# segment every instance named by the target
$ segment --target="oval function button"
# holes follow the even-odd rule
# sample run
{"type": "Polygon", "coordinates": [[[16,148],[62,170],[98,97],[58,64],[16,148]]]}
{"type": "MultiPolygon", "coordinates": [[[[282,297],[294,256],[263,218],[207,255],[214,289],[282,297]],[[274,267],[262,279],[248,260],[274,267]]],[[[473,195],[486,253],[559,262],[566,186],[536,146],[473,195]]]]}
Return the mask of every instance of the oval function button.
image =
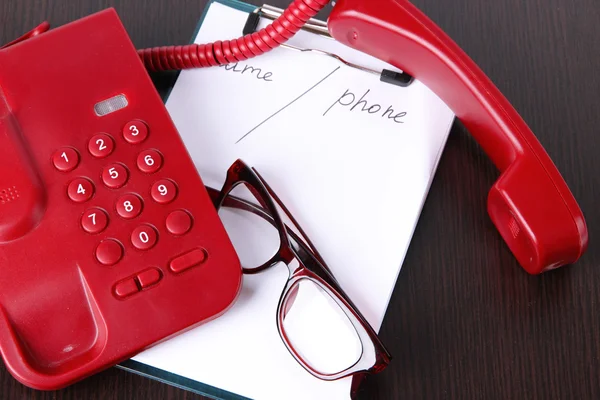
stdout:
{"type": "Polygon", "coordinates": [[[169,267],[171,271],[175,273],[179,273],[191,268],[202,263],[206,260],[207,256],[205,250],[201,249],[195,249],[178,257],[177,257],[170,262],[169,267]]]}
{"type": "Polygon", "coordinates": [[[125,298],[134,294],[139,291],[137,284],[133,278],[129,278],[120,282],[115,285],[114,290],[115,295],[119,298],[125,298]]]}
{"type": "Polygon", "coordinates": [[[152,268],[142,272],[137,275],[137,280],[141,288],[144,289],[149,287],[157,283],[161,280],[162,276],[160,271],[156,268],[152,268]]]}

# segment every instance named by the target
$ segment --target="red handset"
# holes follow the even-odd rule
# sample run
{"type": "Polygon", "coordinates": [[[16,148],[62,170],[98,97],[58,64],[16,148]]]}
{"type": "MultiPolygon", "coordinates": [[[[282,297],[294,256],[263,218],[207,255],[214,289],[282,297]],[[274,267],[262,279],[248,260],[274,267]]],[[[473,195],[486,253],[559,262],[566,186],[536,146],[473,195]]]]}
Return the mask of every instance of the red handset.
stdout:
{"type": "Polygon", "coordinates": [[[475,138],[502,173],[492,188],[488,198],[488,211],[492,220],[521,265],[531,274],[537,274],[577,261],[588,246],[588,233],[584,217],[577,203],[557,169],[530,129],[508,101],[481,70],[443,31],[407,0],[338,0],[328,20],[330,34],[338,41],[396,66],[424,83],[438,95],[453,111],[475,138]]]}

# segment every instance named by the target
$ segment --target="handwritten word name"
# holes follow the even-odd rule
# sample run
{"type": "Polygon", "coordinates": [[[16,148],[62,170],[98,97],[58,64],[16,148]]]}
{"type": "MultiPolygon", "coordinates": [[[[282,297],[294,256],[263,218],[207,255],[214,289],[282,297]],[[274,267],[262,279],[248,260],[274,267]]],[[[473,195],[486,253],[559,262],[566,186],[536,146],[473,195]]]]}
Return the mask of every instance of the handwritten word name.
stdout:
{"type": "MultiPolygon", "coordinates": [[[[381,105],[374,103],[371,105],[367,102],[366,97],[370,90],[367,90],[357,102],[356,99],[356,95],[348,90],[327,109],[323,115],[324,116],[335,106],[339,104],[344,107],[350,107],[350,112],[354,111],[358,106],[361,112],[366,112],[374,115],[380,113],[383,109],[381,105]]],[[[381,115],[382,118],[387,117],[388,120],[392,120],[396,123],[404,123],[403,119],[407,114],[407,112],[402,112],[396,113],[391,104],[381,115]]]]}
{"type": "Polygon", "coordinates": [[[248,65],[240,65],[237,62],[232,64],[220,65],[220,67],[224,67],[226,71],[231,71],[243,75],[245,74],[253,76],[257,79],[269,82],[274,81],[270,79],[273,75],[272,71],[263,73],[261,68],[256,68],[252,66],[248,65]]]}

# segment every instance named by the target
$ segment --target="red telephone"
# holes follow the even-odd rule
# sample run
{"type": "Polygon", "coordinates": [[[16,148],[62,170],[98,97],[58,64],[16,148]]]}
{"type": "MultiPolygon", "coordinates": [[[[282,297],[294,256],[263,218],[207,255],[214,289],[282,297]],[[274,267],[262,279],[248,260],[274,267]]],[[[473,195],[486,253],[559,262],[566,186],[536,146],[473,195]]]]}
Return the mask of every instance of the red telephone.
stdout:
{"type": "Polygon", "coordinates": [[[40,389],[57,389],[128,358],[151,345],[222,314],[234,301],[242,284],[240,263],[193,163],[147,73],[114,10],[108,10],[42,34],[46,26],[0,49],[0,190],[0,258],[4,270],[0,276],[0,349],[8,370],[23,384],[40,389]]]}

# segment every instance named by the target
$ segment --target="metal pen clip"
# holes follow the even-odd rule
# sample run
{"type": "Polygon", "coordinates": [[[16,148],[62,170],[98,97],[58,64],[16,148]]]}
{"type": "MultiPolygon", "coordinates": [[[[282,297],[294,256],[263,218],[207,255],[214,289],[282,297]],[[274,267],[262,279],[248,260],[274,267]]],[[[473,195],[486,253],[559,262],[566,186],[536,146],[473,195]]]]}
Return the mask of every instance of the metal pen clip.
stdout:
{"type": "MultiPolygon", "coordinates": [[[[352,63],[333,53],[317,49],[306,48],[302,48],[288,44],[281,44],[280,47],[304,53],[315,53],[333,58],[347,66],[358,70],[379,76],[380,81],[403,87],[409,86],[413,80],[412,76],[404,72],[398,72],[386,69],[379,71],[352,63]]],[[[284,10],[266,4],[257,8],[249,15],[243,30],[244,35],[250,34],[256,32],[261,17],[274,20],[281,16],[284,10]]],[[[329,39],[334,40],[329,33],[326,22],[311,18],[302,29],[329,39]]]]}

